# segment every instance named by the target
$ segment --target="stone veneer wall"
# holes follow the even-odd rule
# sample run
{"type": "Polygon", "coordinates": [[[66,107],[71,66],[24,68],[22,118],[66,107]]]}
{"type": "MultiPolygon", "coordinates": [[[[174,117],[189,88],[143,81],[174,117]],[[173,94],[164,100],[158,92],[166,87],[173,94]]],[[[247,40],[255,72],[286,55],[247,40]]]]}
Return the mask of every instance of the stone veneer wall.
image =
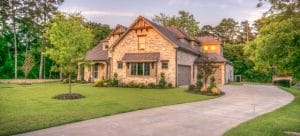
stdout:
{"type": "Polygon", "coordinates": [[[127,82],[133,81],[137,83],[148,83],[152,82],[154,83],[158,83],[160,75],[161,72],[165,72],[166,80],[174,85],[176,84],[176,66],[175,68],[176,62],[176,50],[174,47],[174,45],[160,34],[153,29],[143,29],[142,31],[140,30],[132,30],[114,47],[113,51],[110,55],[112,56],[112,74],[114,73],[118,73],[120,81],[127,82]],[[161,66],[161,61],[157,62],[157,71],[156,76],[153,77],[133,76],[126,75],[126,65],[127,64],[123,63],[123,68],[118,70],[117,66],[117,62],[122,60],[122,56],[123,57],[125,53],[146,53],[148,52],[160,52],[160,60],[169,60],[168,65],[168,69],[162,69],[161,66]],[[138,47],[138,35],[146,35],[146,46],[145,50],[139,50],[138,47]]]}

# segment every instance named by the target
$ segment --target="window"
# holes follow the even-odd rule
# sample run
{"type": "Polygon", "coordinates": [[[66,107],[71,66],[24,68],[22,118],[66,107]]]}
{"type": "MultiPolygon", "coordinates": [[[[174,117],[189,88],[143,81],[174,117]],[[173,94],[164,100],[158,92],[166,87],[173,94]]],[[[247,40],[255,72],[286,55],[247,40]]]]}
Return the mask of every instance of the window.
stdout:
{"type": "Polygon", "coordinates": [[[131,75],[145,76],[149,76],[150,74],[150,63],[130,63],[131,67],[131,75]]]}
{"type": "Polygon", "coordinates": [[[205,52],[206,51],[208,50],[208,46],[204,46],[203,48],[205,52]]]}
{"type": "Polygon", "coordinates": [[[137,75],[137,63],[131,63],[131,75],[137,75]]]}
{"type": "Polygon", "coordinates": [[[215,50],[217,48],[215,46],[211,46],[211,50],[215,50]]]}
{"type": "Polygon", "coordinates": [[[145,46],[146,42],[146,36],[139,36],[138,39],[138,44],[139,48],[138,46],[139,50],[144,50],[146,45],[145,46]]]}
{"type": "Polygon", "coordinates": [[[118,62],[118,69],[122,69],[123,67],[123,63],[122,62],[118,62]]]}
{"type": "Polygon", "coordinates": [[[95,64],[94,65],[94,78],[98,78],[98,63],[97,63],[95,64]]]}
{"type": "Polygon", "coordinates": [[[162,62],[162,69],[168,69],[168,63],[166,62],[162,62]]]}
{"type": "Polygon", "coordinates": [[[144,63],[144,75],[150,75],[150,63],[144,63]]]}

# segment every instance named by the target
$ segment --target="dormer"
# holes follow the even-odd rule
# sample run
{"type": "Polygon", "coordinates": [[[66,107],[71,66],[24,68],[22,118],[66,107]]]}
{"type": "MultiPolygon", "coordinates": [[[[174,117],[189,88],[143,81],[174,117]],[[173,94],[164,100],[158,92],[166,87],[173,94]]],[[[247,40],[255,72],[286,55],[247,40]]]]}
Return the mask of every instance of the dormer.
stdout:
{"type": "Polygon", "coordinates": [[[223,56],[223,47],[220,41],[219,41],[213,37],[209,36],[204,36],[206,37],[196,37],[196,40],[197,38],[200,42],[200,51],[202,52],[211,53],[215,53],[220,55],[223,56]]]}
{"type": "Polygon", "coordinates": [[[109,35],[105,40],[104,48],[102,49],[108,49],[106,48],[108,45],[108,48],[116,41],[123,35],[121,34],[124,34],[127,29],[128,28],[122,25],[118,24],[109,35]]]}

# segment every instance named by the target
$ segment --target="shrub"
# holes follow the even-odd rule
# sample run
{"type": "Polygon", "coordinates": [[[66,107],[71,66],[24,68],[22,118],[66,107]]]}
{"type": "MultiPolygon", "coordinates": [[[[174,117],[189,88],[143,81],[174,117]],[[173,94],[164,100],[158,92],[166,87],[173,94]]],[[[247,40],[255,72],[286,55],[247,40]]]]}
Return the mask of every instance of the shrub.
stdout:
{"type": "Polygon", "coordinates": [[[172,83],[168,83],[167,86],[168,88],[172,88],[173,87],[172,83]]]}
{"type": "Polygon", "coordinates": [[[202,94],[206,94],[208,91],[209,90],[205,87],[202,87],[200,90],[202,94]]]}
{"type": "Polygon", "coordinates": [[[116,73],[114,73],[113,78],[111,82],[111,86],[116,87],[118,87],[119,82],[118,79],[118,74],[116,73]]]}
{"type": "Polygon", "coordinates": [[[211,91],[212,88],[217,87],[215,80],[215,77],[213,75],[210,79],[210,84],[208,90],[209,91],[211,91]]]}
{"type": "Polygon", "coordinates": [[[146,86],[149,88],[156,88],[156,84],[154,83],[150,83],[146,86]]]}
{"type": "Polygon", "coordinates": [[[139,86],[133,81],[131,81],[126,85],[130,88],[137,88],[139,86]]]}
{"type": "Polygon", "coordinates": [[[290,81],[286,79],[280,79],[282,80],[278,80],[274,81],[274,84],[280,86],[286,87],[290,87],[290,81]]]}
{"type": "MultiPolygon", "coordinates": [[[[65,79],[64,80],[63,78],[62,83],[65,84],[69,83],[69,79],[67,78],[65,79]]],[[[71,80],[71,83],[74,83],[74,80],[71,80]]]]}
{"type": "Polygon", "coordinates": [[[199,72],[197,75],[197,80],[196,84],[197,86],[196,87],[200,89],[201,88],[203,87],[202,78],[203,78],[201,73],[199,72]]]}
{"type": "Polygon", "coordinates": [[[138,88],[145,88],[147,86],[143,83],[139,83],[138,86],[138,88]]]}
{"type": "Polygon", "coordinates": [[[212,87],[214,88],[211,88],[212,95],[219,95],[220,94],[220,90],[216,87],[212,87]]]}
{"type": "Polygon", "coordinates": [[[96,81],[93,86],[96,87],[103,87],[104,85],[104,80],[99,80],[101,81],[96,81]]]}
{"type": "Polygon", "coordinates": [[[165,88],[167,84],[166,80],[165,79],[165,74],[163,72],[161,73],[160,74],[159,87],[161,88],[165,88]]]}
{"type": "Polygon", "coordinates": [[[196,86],[194,85],[189,85],[188,87],[188,91],[194,91],[196,88],[196,86]]]}

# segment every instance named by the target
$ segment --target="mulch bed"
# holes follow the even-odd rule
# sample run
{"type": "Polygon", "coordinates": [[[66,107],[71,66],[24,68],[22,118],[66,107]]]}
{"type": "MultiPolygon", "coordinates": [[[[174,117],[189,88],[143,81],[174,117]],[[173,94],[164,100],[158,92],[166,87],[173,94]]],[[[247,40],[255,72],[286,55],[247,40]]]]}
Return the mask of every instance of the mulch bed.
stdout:
{"type": "Polygon", "coordinates": [[[60,94],[53,97],[53,99],[66,100],[70,100],[77,99],[86,98],[82,95],[77,93],[73,93],[69,94],[71,93],[67,93],[65,94],[60,94]]]}
{"type": "MultiPolygon", "coordinates": [[[[197,89],[193,90],[186,90],[186,92],[195,94],[199,94],[211,96],[215,96],[217,95],[212,95],[214,94],[207,92],[209,93],[201,93],[201,91],[197,89]]],[[[225,94],[222,90],[219,95],[224,95],[225,94]]]]}

